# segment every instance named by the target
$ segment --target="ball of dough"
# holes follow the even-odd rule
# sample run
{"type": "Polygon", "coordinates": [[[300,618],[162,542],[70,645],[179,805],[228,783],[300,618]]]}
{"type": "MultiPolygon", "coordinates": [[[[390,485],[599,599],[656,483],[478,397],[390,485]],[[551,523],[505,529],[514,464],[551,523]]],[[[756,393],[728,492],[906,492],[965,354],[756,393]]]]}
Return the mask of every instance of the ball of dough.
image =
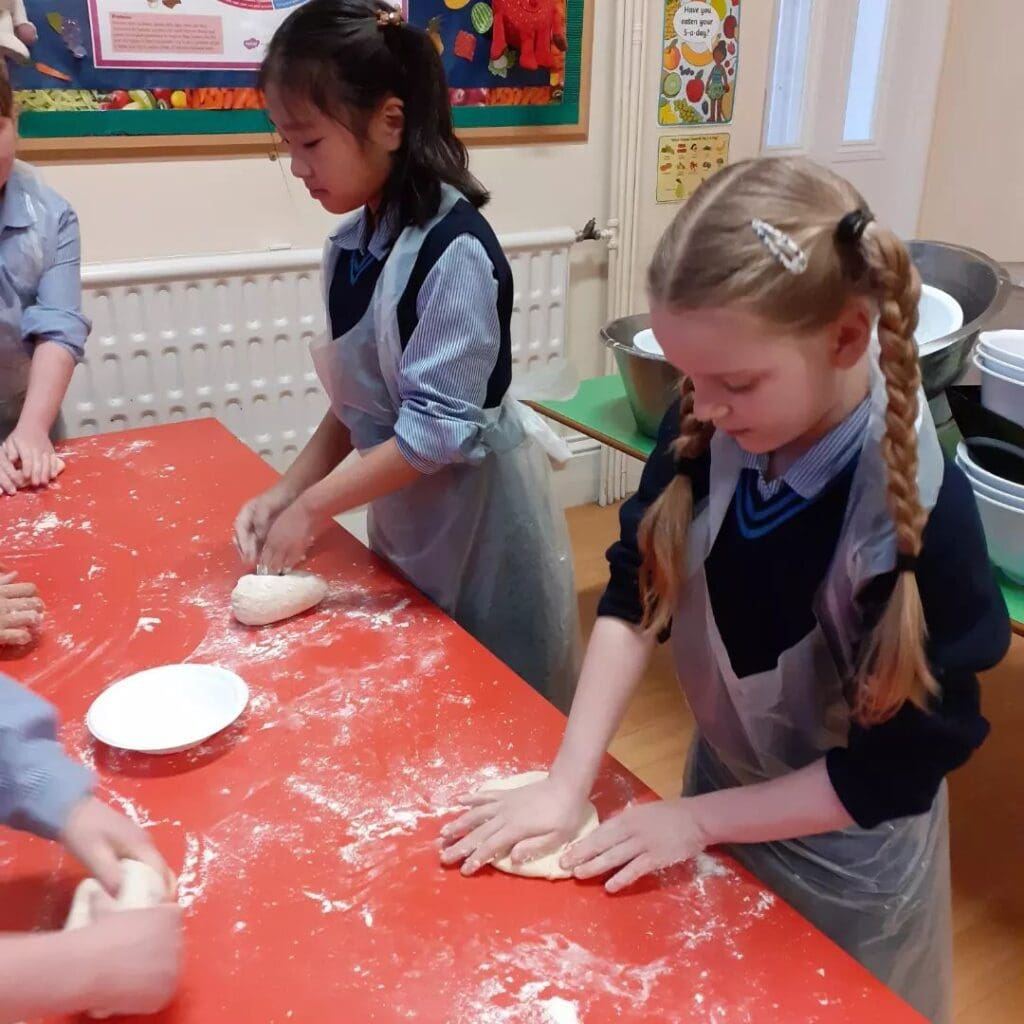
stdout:
{"type": "Polygon", "coordinates": [[[254,626],[271,624],[292,617],[318,605],[328,594],[328,586],[325,580],[315,574],[304,572],[294,572],[283,575],[246,575],[240,578],[231,595],[232,612],[237,620],[246,625],[254,626]]]}
{"type": "MultiPolygon", "coordinates": [[[[150,908],[166,901],[177,887],[177,880],[163,877],[147,864],[131,859],[124,859],[120,861],[121,873],[121,884],[114,902],[114,910],[119,911],[150,908]]],[[[94,895],[105,891],[95,878],[87,878],[76,888],[64,930],[69,931],[85,927],[94,923],[93,904],[94,895]]],[[[87,1015],[94,1019],[106,1019],[112,1015],[101,1010],[92,1010],[87,1015]]]]}
{"type": "MultiPolygon", "coordinates": [[[[161,876],[149,865],[130,859],[121,860],[121,885],[114,903],[116,910],[142,909],[158,905],[168,898],[176,884],[161,876]]],[[[88,878],[81,882],[75,891],[64,930],[73,930],[90,925],[93,921],[92,907],[94,894],[105,891],[96,879],[88,878]]]]}
{"type": "MultiPolygon", "coordinates": [[[[554,880],[562,880],[572,878],[572,872],[562,868],[559,862],[568,848],[595,830],[599,824],[597,811],[593,804],[588,802],[586,815],[576,833],[570,841],[551,853],[530,861],[514,863],[508,855],[493,862],[493,867],[506,873],[518,876],[554,880]]],[[[542,781],[548,777],[546,772],[534,771],[489,782],[480,788],[480,792],[511,790],[542,781]]]]}

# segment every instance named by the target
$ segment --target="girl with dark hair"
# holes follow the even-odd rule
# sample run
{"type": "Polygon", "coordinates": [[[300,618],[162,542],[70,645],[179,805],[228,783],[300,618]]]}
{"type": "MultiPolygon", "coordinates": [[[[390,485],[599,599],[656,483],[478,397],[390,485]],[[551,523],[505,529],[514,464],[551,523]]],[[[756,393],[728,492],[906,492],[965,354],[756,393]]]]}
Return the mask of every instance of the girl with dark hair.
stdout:
{"type": "Polygon", "coordinates": [[[370,546],[541,693],[567,707],[576,663],[578,626],[572,568],[564,519],[552,502],[550,471],[544,451],[557,452],[558,438],[531,422],[510,395],[513,283],[510,267],[491,228],[480,213],[488,194],[469,172],[467,152],[454,133],[444,71],[431,39],[381,0],[311,0],[286,19],[272,40],[260,76],[270,114],[292,158],[292,171],[326,210],[347,215],[326,245],[323,277],[330,335],[313,346],[313,359],[332,407],[280,483],[244,506],[236,523],[236,541],[243,557],[269,573],[284,572],[302,561],[315,537],[334,515],[369,503],[370,546]],[[363,458],[343,461],[355,449],[363,458]]]}

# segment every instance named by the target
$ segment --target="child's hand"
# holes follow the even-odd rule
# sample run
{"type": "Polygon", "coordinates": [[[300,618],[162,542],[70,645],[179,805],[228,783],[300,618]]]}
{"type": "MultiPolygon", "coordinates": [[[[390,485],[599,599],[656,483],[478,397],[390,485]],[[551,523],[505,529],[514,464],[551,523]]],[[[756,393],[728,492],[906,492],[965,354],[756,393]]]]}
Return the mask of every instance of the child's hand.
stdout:
{"type": "Polygon", "coordinates": [[[290,571],[304,560],[317,534],[319,522],[309,509],[306,503],[300,498],[279,514],[270,528],[259,555],[259,566],[269,574],[274,575],[290,571]]]}
{"type": "Polygon", "coordinates": [[[511,852],[513,861],[526,862],[552,852],[573,838],[586,812],[585,801],[572,791],[549,778],[530,785],[508,791],[483,791],[458,798],[471,809],[442,829],[442,862],[448,866],[463,861],[462,873],[467,876],[511,852]]]}
{"type": "Polygon", "coordinates": [[[4,451],[11,464],[20,467],[23,479],[23,486],[47,486],[56,475],[56,466],[59,461],[56,455],[50,437],[44,432],[24,427],[19,424],[4,443],[4,451]]]}
{"type": "Polygon", "coordinates": [[[174,996],[181,971],[182,936],[181,908],[170,903],[147,909],[115,911],[109,898],[105,900],[99,895],[93,906],[96,923],[72,935],[81,945],[83,956],[93,967],[94,975],[87,989],[87,1009],[104,1014],[153,1014],[164,1008],[174,996]]]}
{"type": "Polygon", "coordinates": [[[262,548],[272,525],[280,514],[293,502],[295,495],[279,484],[246,503],[236,518],[234,529],[235,545],[245,563],[255,567],[262,548]]]}
{"type": "Polygon", "coordinates": [[[14,465],[7,453],[6,444],[0,447],[0,488],[5,494],[12,495],[16,494],[19,489],[25,485],[24,477],[20,469],[14,465]]]}
{"type": "Polygon", "coordinates": [[[31,630],[37,628],[42,622],[44,606],[33,583],[16,583],[17,573],[0,573],[0,645],[25,645],[31,642],[32,636],[31,630]]]}
{"type": "Polygon", "coordinates": [[[691,810],[691,801],[677,798],[633,805],[601,825],[567,852],[562,859],[563,866],[580,879],[595,877],[621,868],[605,885],[607,892],[617,892],[648,874],[695,857],[708,846],[704,833],[691,810]]]}
{"type": "Polygon", "coordinates": [[[64,846],[100,883],[112,895],[117,895],[121,882],[120,860],[127,858],[145,863],[170,882],[173,876],[160,854],[144,830],[127,818],[92,796],[88,796],[75,805],[68,818],[61,839],[64,846]]]}

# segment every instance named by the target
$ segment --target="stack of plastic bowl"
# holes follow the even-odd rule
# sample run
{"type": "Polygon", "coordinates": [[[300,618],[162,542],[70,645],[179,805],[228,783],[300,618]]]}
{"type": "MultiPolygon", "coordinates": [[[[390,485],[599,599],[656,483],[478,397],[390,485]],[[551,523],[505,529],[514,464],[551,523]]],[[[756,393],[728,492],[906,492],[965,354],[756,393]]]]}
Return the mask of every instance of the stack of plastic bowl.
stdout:
{"type": "Polygon", "coordinates": [[[1024,449],[995,439],[973,438],[960,443],[955,460],[967,476],[975,495],[991,559],[1015,584],[1024,585],[1024,449]]]}
{"type": "Polygon", "coordinates": [[[981,333],[974,359],[981,374],[981,396],[984,407],[1019,425],[1024,426],[1024,330],[1004,330],[981,333]]]}

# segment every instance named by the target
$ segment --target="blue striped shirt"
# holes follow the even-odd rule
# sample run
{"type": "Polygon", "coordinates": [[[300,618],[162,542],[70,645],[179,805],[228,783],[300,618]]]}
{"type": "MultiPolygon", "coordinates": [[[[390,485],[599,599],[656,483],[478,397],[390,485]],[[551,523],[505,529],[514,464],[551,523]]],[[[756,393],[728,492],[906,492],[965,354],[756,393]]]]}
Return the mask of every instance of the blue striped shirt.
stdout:
{"type": "MultiPolygon", "coordinates": [[[[486,419],[483,409],[489,380],[499,355],[501,336],[494,269],[482,243],[469,234],[453,240],[425,279],[417,298],[418,322],[400,359],[398,389],[401,404],[393,432],[403,457],[421,473],[433,473],[450,464],[479,462],[486,453],[479,442],[486,419]]],[[[385,216],[369,237],[366,216],[346,221],[331,239],[338,248],[368,253],[383,263],[398,232],[394,216],[385,216]]]]}
{"type": "Polygon", "coordinates": [[[57,838],[63,831],[69,814],[74,805],[92,790],[95,780],[89,771],[66,756],[56,738],[57,718],[52,706],[8,677],[0,674],[0,823],[48,838],[57,838]]]}
{"type": "Polygon", "coordinates": [[[769,455],[743,452],[743,467],[757,471],[758,491],[763,499],[768,500],[776,496],[784,484],[805,500],[814,498],[850,461],[862,447],[870,416],[870,397],[866,397],[862,403],[839,424],[819,440],[782,475],[771,479],[766,478],[769,466],[769,455]]]}
{"type": "Polygon", "coordinates": [[[91,324],[81,310],[80,236],[77,217],[65,199],[44,183],[29,165],[16,163],[0,199],[0,345],[19,350],[24,342],[51,341],[66,349],[76,362],[82,359],[91,324]]]}

